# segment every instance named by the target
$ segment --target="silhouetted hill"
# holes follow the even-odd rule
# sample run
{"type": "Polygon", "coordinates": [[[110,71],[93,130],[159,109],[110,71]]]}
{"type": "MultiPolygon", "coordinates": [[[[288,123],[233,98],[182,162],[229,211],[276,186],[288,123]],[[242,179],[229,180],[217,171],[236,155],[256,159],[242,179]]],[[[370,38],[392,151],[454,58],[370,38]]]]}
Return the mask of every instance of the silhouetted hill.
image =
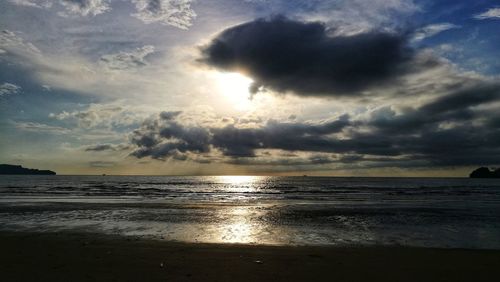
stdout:
{"type": "Polygon", "coordinates": [[[490,170],[489,168],[485,167],[481,167],[475,170],[470,174],[470,178],[500,178],[500,168],[495,170],[490,170]]]}
{"type": "Polygon", "coordinates": [[[5,175],[56,175],[55,171],[33,169],[23,168],[22,166],[18,165],[0,164],[0,174],[5,175]]]}

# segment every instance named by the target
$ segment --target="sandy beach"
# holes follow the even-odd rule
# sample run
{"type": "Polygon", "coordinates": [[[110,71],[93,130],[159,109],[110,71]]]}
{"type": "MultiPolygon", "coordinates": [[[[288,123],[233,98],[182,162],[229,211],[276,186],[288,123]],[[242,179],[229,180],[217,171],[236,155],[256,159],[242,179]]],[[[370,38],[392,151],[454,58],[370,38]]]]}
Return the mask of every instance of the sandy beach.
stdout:
{"type": "Polygon", "coordinates": [[[305,247],[216,244],[194,244],[156,241],[137,238],[131,238],[90,234],[62,233],[56,234],[24,233],[14,233],[2,232],[0,236],[1,247],[0,258],[2,281],[492,281],[500,276],[500,251],[494,250],[433,249],[427,248],[387,247],[305,247]]]}

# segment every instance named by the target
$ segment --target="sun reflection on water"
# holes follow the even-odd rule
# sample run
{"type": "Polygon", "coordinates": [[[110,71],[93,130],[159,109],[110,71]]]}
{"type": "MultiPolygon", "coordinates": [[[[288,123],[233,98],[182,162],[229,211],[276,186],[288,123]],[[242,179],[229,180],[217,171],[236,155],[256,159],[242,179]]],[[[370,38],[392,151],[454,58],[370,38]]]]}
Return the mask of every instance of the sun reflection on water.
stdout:
{"type": "Polygon", "coordinates": [[[218,176],[218,178],[221,182],[229,184],[238,184],[247,183],[251,184],[258,180],[261,177],[256,176],[236,175],[227,175],[223,176],[218,176]]]}
{"type": "Polygon", "coordinates": [[[243,193],[256,192],[259,188],[259,184],[262,177],[258,176],[248,176],[239,175],[235,176],[218,176],[217,179],[222,184],[223,189],[228,192],[237,193],[243,193]]]}
{"type": "MultiPolygon", "coordinates": [[[[240,198],[241,194],[252,193],[262,189],[262,185],[265,181],[266,177],[260,176],[250,176],[239,175],[235,176],[218,176],[217,181],[224,186],[224,190],[232,195],[232,199],[233,203],[221,209],[218,213],[220,221],[218,225],[213,227],[213,237],[217,242],[224,243],[237,243],[250,244],[260,242],[261,237],[268,227],[261,218],[268,212],[260,206],[243,204],[240,198]]],[[[249,195],[242,198],[248,200],[249,195]]]]}
{"type": "Polygon", "coordinates": [[[264,227],[258,222],[253,221],[252,216],[252,209],[245,207],[236,207],[225,211],[225,216],[228,216],[227,223],[222,224],[219,229],[219,237],[221,242],[230,243],[255,243],[257,240],[257,236],[260,232],[260,230],[264,227]]]}

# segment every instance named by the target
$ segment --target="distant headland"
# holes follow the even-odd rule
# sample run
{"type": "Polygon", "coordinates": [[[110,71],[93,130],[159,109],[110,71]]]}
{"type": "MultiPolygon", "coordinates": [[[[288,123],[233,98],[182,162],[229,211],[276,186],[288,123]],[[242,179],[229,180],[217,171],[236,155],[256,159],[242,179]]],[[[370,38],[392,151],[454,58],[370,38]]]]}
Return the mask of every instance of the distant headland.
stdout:
{"type": "Polygon", "coordinates": [[[56,172],[49,170],[43,170],[24,168],[20,165],[19,165],[0,164],[0,175],[56,175],[56,172]]]}
{"type": "Polygon", "coordinates": [[[500,168],[491,170],[489,168],[485,167],[481,167],[475,170],[470,174],[470,178],[500,178],[500,168]]]}

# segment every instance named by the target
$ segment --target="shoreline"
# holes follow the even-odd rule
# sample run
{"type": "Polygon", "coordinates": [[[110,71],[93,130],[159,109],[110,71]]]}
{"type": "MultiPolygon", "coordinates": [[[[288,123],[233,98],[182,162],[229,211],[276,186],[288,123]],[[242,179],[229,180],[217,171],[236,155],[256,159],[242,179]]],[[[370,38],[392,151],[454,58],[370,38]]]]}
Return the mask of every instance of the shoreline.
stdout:
{"type": "Polygon", "coordinates": [[[290,246],[190,243],[165,241],[86,233],[48,233],[0,232],[1,255],[0,260],[2,281],[489,281],[500,275],[500,250],[443,249],[389,246],[290,246]]]}

